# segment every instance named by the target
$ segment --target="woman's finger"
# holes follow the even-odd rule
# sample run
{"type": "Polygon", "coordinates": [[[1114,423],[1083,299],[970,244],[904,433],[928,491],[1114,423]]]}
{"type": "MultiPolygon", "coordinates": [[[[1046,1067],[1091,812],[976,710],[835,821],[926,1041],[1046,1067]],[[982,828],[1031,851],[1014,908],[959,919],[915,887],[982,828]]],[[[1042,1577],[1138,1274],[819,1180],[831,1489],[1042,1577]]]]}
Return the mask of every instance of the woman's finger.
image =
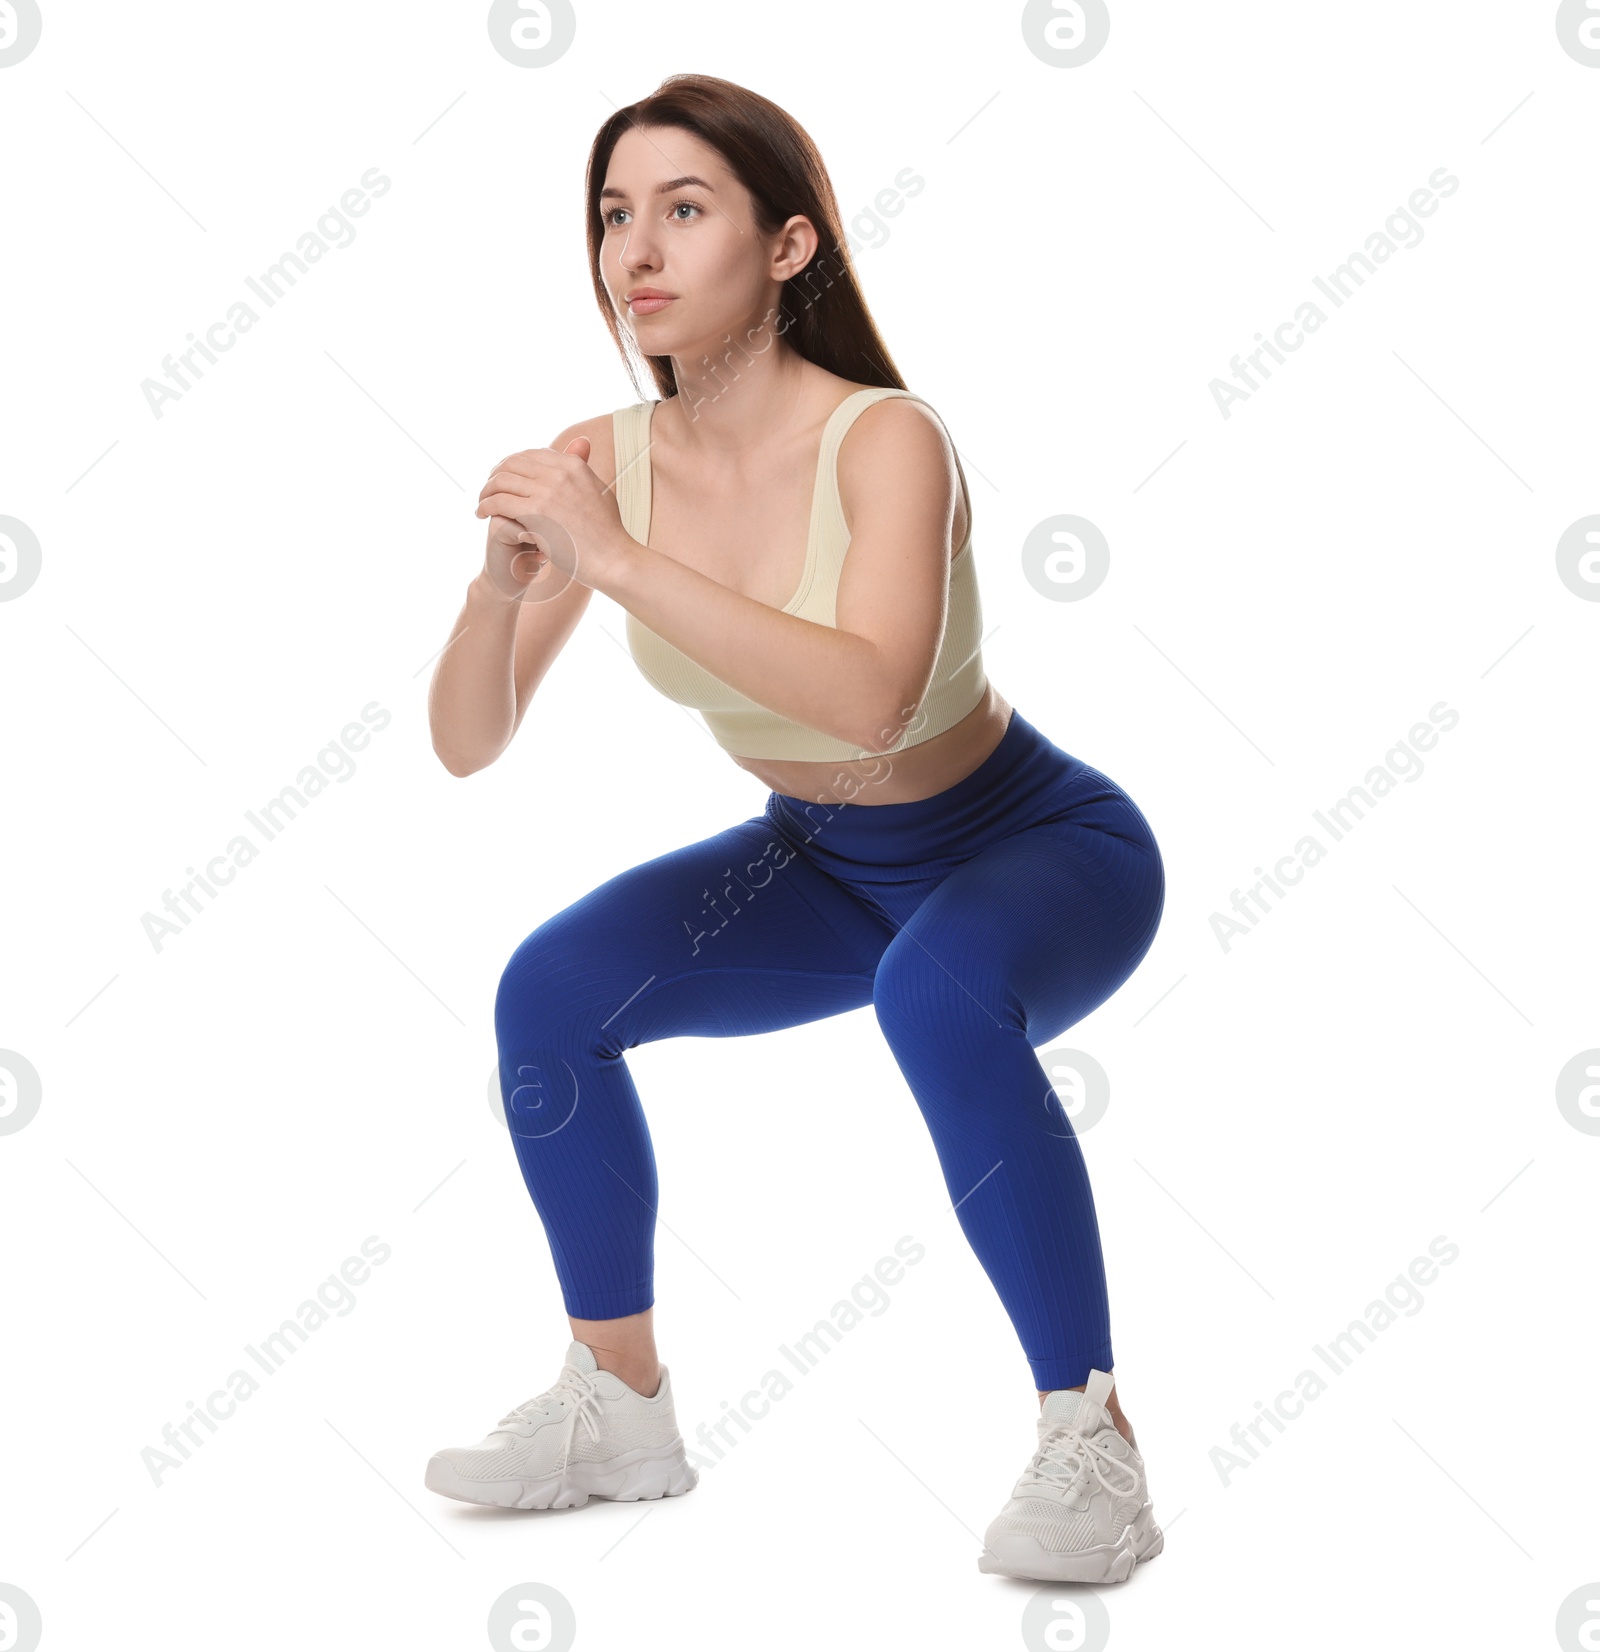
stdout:
{"type": "Polygon", "coordinates": [[[532,500],[525,496],[506,493],[495,493],[481,499],[473,514],[481,517],[497,514],[516,520],[521,514],[531,514],[532,500]]]}
{"type": "Polygon", "coordinates": [[[510,494],[531,497],[533,491],[527,484],[525,479],[516,477],[509,473],[499,472],[489,478],[480,492],[480,501],[496,494],[510,494]]]}
{"type": "Polygon", "coordinates": [[[540,466],[536,458],[528,452],[507,455],[493,466],[486,488],[494,486],[498,479],[517,479],[514,485],[538,480],[540,466]]]}

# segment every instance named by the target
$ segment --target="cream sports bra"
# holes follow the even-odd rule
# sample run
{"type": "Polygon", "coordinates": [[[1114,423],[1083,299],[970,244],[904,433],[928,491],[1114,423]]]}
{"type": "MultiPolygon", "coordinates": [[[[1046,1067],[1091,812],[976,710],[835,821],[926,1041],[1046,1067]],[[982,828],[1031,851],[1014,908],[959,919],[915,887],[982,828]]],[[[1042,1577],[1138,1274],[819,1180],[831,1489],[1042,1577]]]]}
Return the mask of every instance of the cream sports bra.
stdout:
{"type": "MultiPolygon", "coordinates": [[[[776,714],[720,680],[629,614],[625,625],[631,654],[645,677],[669,699],[698,711],[718,744],[733,755],[764,759],[834,761],[869,756],[862,748],[776,714]]],[[[907,728],[886,752],[904,751],[945,731],[974,709],[988,687],[980,652],[982,614],[972,554],[971,507],[962,476],[969,523],[966,541],[951,560],[947,623],[930,685],[907,728]]],[[[887,396],[920,397],[894,387],[866,387],[845,398],[824,427],[812,499],[805,564],[798,588],[781,611],[822,624],[835,626],[838,583],[850,538],[839,499],[835,459],[845,433],[864,408],[887,396]]],[[[650,422],[658,402],[642,402],[613,412],[617,504],[624,527],[633,538],[647,545],[651,518],[651,468],[648,453],[650,422]]]]}

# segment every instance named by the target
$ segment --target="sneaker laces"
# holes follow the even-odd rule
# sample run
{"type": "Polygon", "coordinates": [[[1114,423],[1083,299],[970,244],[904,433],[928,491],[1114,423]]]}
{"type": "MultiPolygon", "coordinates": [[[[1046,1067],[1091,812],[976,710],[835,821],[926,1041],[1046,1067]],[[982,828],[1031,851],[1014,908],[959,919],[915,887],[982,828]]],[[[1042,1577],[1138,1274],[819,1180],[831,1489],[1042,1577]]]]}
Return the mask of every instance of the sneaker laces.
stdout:
{"type": "Polygon", "coordinates": [[[1054,1425],[1041,1442],[1039,1449],[1023,1476],[1024,1481],[1035,1481],[1071,1493],[1081,1480],[1092,1474],[1106,1492],[1114,1497],[1131,1495],[1137,1490],[1139,1479],[1137,1470],[1079,1428],[1085,1409],[1080,1405],[1078,1418],[1054,1425]],[[1130,1479],[1126,1487],[1115,1486],[1106,1477],[1104,1466],[1113,1466],[1130,1479]]]}
{"type": "Polygon", "coordinates": [[[559,1467],[565,1471],[577,1425],[581,1420],[592,1439],[598,1440],[602,1414],[599,1393],[590,1375],[567,1363],[555,1384],[541,1394],[515,1407],[501,1419],[495,1431],[507,1430],[519,1432],[542,1415],[546,1415],[561,1402],[569,1408],[559,1467]]]}

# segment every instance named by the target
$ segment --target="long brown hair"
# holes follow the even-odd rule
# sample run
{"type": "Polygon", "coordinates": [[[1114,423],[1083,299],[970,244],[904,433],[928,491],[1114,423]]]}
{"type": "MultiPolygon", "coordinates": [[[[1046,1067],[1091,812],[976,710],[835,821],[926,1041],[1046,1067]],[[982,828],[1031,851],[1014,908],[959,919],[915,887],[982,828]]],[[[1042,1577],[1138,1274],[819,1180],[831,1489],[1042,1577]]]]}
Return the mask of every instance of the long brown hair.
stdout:
{"type": "MultiPolygon", "coordinates": [[[[818,149],[806,131],[779,105],[731,81],[708,75],[685,73],[668,76],[651,95],[616,111],[599,129],[591,149],[586,178],[586,236],[594,290],[608,328],[633,378],[637,347],[623,331],[601,273],[600,256],[604,231],[599,198],[613,149],[623,133],[634,126],[677,127],[690,132],[715,149],[752,198],[760,232],[773,234],[791,215],[806,215],[818,231],[819,245],[811,261],[784,284],[773,330],[808,360],[853,383],[907,389],[868,310],[842,228],[837,199],[818,149]]],[[[643,356],[662,398],[679,393],[670,356],[643,356]]],[[[730,371],[738,371],[739,345],[728,342],[730,371]]]]}

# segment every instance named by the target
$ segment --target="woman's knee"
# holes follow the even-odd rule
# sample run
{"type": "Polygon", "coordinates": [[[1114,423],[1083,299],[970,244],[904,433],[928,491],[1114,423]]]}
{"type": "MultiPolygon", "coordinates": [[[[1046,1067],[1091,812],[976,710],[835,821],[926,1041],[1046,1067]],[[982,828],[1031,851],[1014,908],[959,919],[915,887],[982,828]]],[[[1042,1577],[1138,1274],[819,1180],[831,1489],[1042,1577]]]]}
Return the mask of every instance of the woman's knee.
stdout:
{"type": "Polygon", "coordinates": [[[507,1124],[513,1137],[528,1141],[553,1136],[567,1126],[585,1099],[585,1080],[605,1053],[605,1008],[583,984],[593,976],[585,968],[579,938],[558,914],[529,935],[516,949],[501,975],[494,1010],[501,1088],[507,1124]]]}
{"type": "Polygon", "coordinates": [[[503,1051],[510,1045],[534,1041],[565,1045],[581,1035],[599,1001],[596,978],[583,930],[562,911],[544,922],[520,943],[503,969],[497,988],[494,1011],[496,1034],[503,1051]]]}
{"type": "Polygon", "coordinates": [[[961,1034],[961,1029],[973,1024],[981,1029],[1012,1025],[1014,1007],[1008,994],[991,1003],[992,992],[973,976],[964,959],[941,959],[903,932],[886,949],[874,977],[873,1004],[878,1023],[891,1048],[940,1043],[961,1034]]]}

